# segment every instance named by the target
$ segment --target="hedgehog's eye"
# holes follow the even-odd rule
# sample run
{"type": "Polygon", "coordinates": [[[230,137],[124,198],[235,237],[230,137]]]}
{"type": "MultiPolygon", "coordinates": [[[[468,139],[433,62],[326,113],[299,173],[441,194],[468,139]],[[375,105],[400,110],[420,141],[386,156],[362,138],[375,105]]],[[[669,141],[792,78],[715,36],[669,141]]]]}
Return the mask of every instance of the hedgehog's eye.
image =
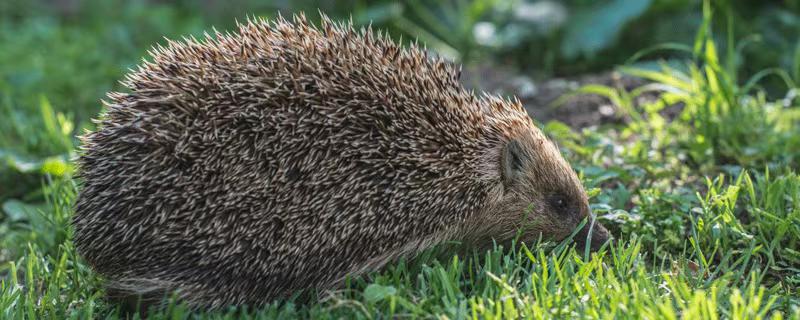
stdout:
{"type": "Polygon", "coordinates": [[[554,195],[549,198],[550,205],[553,209],[558,211],[560,212],[564,212],[568,210],[569,208],[569,203],[565,196],[558,195],[554,195]]]}
{"type": "Polygon", "coordinates": [[[523,162],[523,149],[520,143],[516,140],[512,140],[507,143],[502,152],[501,165],[501,174],[506,187],[510,186],[513,182],[522,172],[524,167],[523,162]]]}

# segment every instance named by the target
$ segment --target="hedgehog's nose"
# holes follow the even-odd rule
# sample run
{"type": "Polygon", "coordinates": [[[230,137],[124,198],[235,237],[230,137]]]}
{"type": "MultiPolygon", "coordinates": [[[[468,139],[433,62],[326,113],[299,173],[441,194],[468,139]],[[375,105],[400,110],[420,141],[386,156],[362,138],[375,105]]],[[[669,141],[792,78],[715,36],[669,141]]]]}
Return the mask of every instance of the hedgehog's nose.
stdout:
{"type": "Polygon", "coordinates": [[[604,226],[595,220],[591,220],[584,225],[584,226],[577,234],[574,239],[578,248],[582,251],[586,249],[587,244],[592,252],[597,251],[607,242],[611,239],[610,233],[608,231],[604,226]]]}

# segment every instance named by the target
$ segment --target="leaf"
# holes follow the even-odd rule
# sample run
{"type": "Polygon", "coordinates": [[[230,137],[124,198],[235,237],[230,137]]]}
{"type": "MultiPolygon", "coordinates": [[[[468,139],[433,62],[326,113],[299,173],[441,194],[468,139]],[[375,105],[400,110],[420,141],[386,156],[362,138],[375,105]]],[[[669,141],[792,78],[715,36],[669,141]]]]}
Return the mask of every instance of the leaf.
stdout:
{"type": "Polygon", "coordinates": [[[49,100],[44,96],[40,96],[40,102],[39,104],[41,117],[44,123],[46,131],[52,141],[57,141],[65,151],[74,149],[70,136],[71,131],[74,129],[74,124],[70,121],[62,113],[55,112],[49,100]]]}
{"type": "Polygon", "coordinates": [[[0,149],[0,160],[2,163],[18,172],[23,173],[33,172],[41,168],[41,163],[35,160],[26,158],[19,155],[6,150],[0,149]]]}
{"type": "Polygon", "coordinates": [[[20,173],[33,173],[38,172],[55,176],[61,176],[72,173],[73,169],[72,165],[69,162],[70,155],[66,154],[57,156],[53,156],[41,159],[30,158],[25,156],[20,155],[8,150],[0,149],[0,163],[20,173]]]}
{"type": "Polygon", "coordinates": [[[357,13],[355,20],[356,20],[358,24],[377,24],[386,22],[402,14],[404,9],[402,5],[398,3],[384,3],[386,4],[381,4],[370,6],[367,9],[357,13]]]}
{"type": "Polygon", "coordinates": [[[592,55],[612,44],[626,23],[642,15],[650,6],[652,0],[613,0],[581,10],[572,17],[566,28],[566,33],[560,49],[566,58],[575,58],[582,54],[587,55],[592,55]]]}
{"type": "Polygon", "coordinates": [[[2,209],[6,216],[8,220],[14,222],[27,220],[31,216],[37,213],[37,207],[17,200],[12,199],[4,202],[2,206],[2,209]]]}
{"type": "Polygon", "coordinates": [[[370,303],[374,303],[382,300],[388,297],[396,294],[397,290],[392,286],[384,286],[377,284],[370,284],[364,289],[363,296],[366,301],[370,303]]]}

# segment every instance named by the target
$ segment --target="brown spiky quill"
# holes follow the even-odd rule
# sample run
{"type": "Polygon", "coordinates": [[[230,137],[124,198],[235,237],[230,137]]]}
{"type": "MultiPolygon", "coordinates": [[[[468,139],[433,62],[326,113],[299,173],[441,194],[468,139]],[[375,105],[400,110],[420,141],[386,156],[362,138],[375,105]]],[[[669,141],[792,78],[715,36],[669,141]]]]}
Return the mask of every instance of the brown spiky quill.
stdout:
{"type": "MultiPolygon", "coordinates": [[[[402,49],[384,35],[323,19],[319,28],[312,26],[301,14],[292,21],[253,19],[239,25],[236,33],[206,35],[202,41],[191,38],[154,48],[145,62],[122,81],[129,93],[110,93],[97,130],[84,136],[79,164],[82,187],[74,215],[75,242],[80,253],[107,280],[110,294],[159,297],[172,291],[195,308],[216,308],[229,305],[261,305],[306,289],[336,288],[344,277],[377,269],[401,256],[410,256],[445,240],[480,246],[510,240],[522,230],[523,240],[564,238],[589,214],[586,196],[579,180],[553,144],[536,127],[519,103],[488,95],[476,96],[459,85],[459,70],[414,46],[402,49]]],[[[603,227],[596,224],[589,238],[594,246],[608,238],[603,227]]]]}

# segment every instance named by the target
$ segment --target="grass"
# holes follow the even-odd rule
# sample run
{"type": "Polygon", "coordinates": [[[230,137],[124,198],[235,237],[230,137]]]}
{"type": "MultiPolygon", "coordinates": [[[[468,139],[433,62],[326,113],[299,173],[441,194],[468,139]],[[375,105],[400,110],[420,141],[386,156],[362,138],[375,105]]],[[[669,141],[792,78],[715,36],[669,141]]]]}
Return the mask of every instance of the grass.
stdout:
{"type": "MultiPolygon", "coordinates": [[[[800,298],[798,294],[800,253],[796,249],[800,243],[800,176],[788,174],[775,179],[764,173],[753,179],[746,173],[733,180],[722,177],[708,181],[708,191],[695,200],[697,206],[681,213],[689,220],[688,236],[679,252],[660,254],[670,246],[647,240],[649,235],[624,234],[622,241],[590,257],[575,251],[567,242],[556,245],[540,244],[529,247],[525,244],[476,253],[463,259],[456,256],[441,261],[426,255],[409,263],[401,262],[369,277],[352,280],[347,289],[324,297],[320,303],[308,305],[274,304],[258,311],[234,310],[208,314],[194,314],[178,303],[149,315],[153,318],[182,319],[186,317],[221,318],[248,316],[258,318],[289,317],[337,318],[430,317],[499,319],[504,318],[581,317],[596,318],[693,318],[714,319],[719,316],[740,319],[758,319],[768,317],[800,317],[800,298]],[[751,223],[745,223],[733,214],[741,209],[751,213],[751,223]]],[[[0,313],[5,318],[63,319],[119,316],[114,307],[103,302],[100,282],[75,253],[68,234],[70,204],[76,193],[75,185],[68,179],[50,182],[45,188],[48,202],[25,242],[18,246],[20,257],[5,267],[6,276],[0,286],[0,313]],[[59,232],[49,235],[44,230],[59,232]]]]}
{"type": "MultiPolygon", "coordinates": [[[[463,256],[443,256],[434,249],[410,261],[399,261],[379,272],[349,280],[345,288],[307,304],[290,301],[276,302],[257,310],[235,309],[197,314],[175,300],[149,314],[152,319],[315,318],[403,318],[478,319],[535,318],[800,319],[800,103],[798,92],[800,58],[792,71],[767,70],[748,79],[738,79],[735,46],[718,47],[711,29],[711,8],[706,1],[705,18],[694,43],[664,45],[687,55],[685,65],[663,64],[655,70],[624,66],[620,71],[650,80],[654,83],[633,91],[599,86],[586,86],[578,92],[604,95],[614,102],[629,120],[626,124],[586,129],[579,133],[556,121],[542,126],[561,146],[564,154],[579,172],[591,197],[593,210],[619,241],[592,255],[576,251],[570,243],[521,243],[463,256]],[[759,85],[767,75],[782,79],[785,94],[772,99],[759,85]],[[657,92],[657,100],[640,101],[645,92],[657,92]],[[677,116],[664,112],[678,105],[677,116]]],[[[2,211],[0,218],[0,319],[51,319],[124,318],[118,309],[104,301],[102,281],[75,252],[69,223],[75,196],[79,192],[71,164],[75,129],[88,127],[83,117],[95,111],[93,96],[110,88],[90,83],[111,83],[119,76],[122,59],[91,40],[69,31],[40,32],[36,30],[56,27],[47,24],[1,29],[0,43],[11,43],[11,37],[19,47],[0,51],[2,61],[23,61],[17,65],[5,65],[0,83],[0,103],[4,116],[0,118],[0,156],[13,170],[0,170],[1,189],[2,211]],[[30,53],[24,49],[40,42],[73,49],[58,52],[69,62],[87,48],[100,51],[73,64],[47,65],[46,73],[54,79],[43,87],[20,72],[36,62],[36,57],[49,57],[47,50],[30,53]],[[98,92],[81,92],[84,86],[98,92]]],[[[199,22],[157,27],[156,32],[167,34],[190,32],[199,22]]],[[[145,50],[148,37],[126,43],[145,50]]],[[[154,28],[160,24],[141,15],[142,24],[154,28]]],[[[185,22],[169,10],[161,14],[185,22]]]]}

